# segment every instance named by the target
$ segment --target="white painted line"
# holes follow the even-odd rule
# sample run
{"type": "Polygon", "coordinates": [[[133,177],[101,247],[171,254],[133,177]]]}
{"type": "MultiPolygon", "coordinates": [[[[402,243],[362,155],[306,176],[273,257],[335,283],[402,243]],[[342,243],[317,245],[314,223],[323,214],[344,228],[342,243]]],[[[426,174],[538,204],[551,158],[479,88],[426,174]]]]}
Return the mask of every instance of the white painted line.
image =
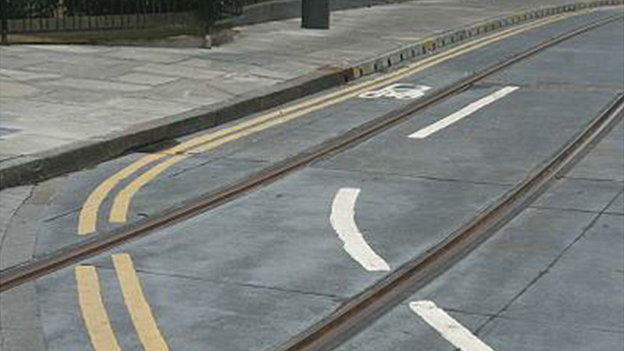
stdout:
{"type": "Polygon", "coordinates": [[[508,86],[497,91],[477,101],[470,104],[458,111],[441,120],[426,127],[408,136],[409,138],[416,139],[423,139],[438,131],[447,127],[468,116],[482,108],[500,99],[518,89],[520,87],[508,86]]]}
{"type": "Polygon", "coordinates": [[[358,229],[354,219],[355,213],[355,205],[360,189],[352,188],[342,188],[337,193],[334,199],[331,210],[330,221],[339,238],[344,242],[344,248],[347,253],[368,271],[389,271],[391,267],[380,257],[379,257],[367,243],[361,233],[358,229]]]}
{"type": "Polygon", "coordinates": [[[423,300],[421,301],[411,302],[409,306],[412,310],[437,331],[448,341],[457,348],[463,351],[494,351],[493,349],[481,341],[468,330],[450,316],[444,311],[435,305],[432,301],[423,300]]]}

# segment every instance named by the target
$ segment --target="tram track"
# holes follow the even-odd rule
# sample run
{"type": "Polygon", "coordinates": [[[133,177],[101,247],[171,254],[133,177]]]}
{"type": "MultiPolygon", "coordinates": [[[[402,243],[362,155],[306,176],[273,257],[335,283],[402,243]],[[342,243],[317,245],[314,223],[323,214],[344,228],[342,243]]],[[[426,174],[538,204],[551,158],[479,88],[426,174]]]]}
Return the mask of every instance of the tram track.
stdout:
{"type": "MultiPolygon", "coordinates": [[[[487,77],[558,43],[598,27],[618,20],[623,16],[616,16],[589,24],[551,39],[459,82],[441,89],[414,103],[385,115],[288,159],[271,166],[247,178],[185,203],[161,215],[108,232],[101,232],[83,241],[22,265],[0,272],[0,292],[6,290],[103,252],[127,242],[187,219],[231,201],[250,191],[275,181],[322,158],[350,147],[392,127],[414,114],[461,92],[487,77]]],[[[515,188],[504,197],[442,243],[395,271],[376,285],[349,302],[324,320],[280,346],[275,350],[321,350],[335,345],[398,300],[406,291],[410,291],[464,254],[486,237],[491,230],[511,217],[546,186],[558,173],[578,157],[622,116],[624,97],[620,95],[616,101],[597,118],[542,169],[532,174],[530,178],[515,188]]]]}

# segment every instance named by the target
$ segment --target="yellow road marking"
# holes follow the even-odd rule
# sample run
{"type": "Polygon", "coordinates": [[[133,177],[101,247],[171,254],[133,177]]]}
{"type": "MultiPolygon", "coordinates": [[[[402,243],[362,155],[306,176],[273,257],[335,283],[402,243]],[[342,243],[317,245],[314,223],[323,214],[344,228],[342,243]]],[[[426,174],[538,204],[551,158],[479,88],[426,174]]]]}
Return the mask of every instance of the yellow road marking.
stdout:
{"type": "Polygon", "coordinates": [[[78,231],[78,235],[84,235],[92,233],[96,230],[97,218],[100,206],[107,195],[118,183],[140,169],[155,161],[165,157],[167,155],[159,154],[153,154],[144,157],[110,177],[103,182],[90,194],[82,208],[79,216],[78,231]]]}
{"type": "Polygon", "coordinates": [[[163,337],[153,316],[148,303],[145,298],[131,258],[128,254],[117,254],[112,256],[113,261],[124,299],[136,331],[142,344],[143,344],[145,351],[169,351],[169,347],[163,337]]]}
{"type": "Polygon", "coordinates": [[[96,268],[91,266],[79,266],[75,268],[75,278],[76,276],[79,303],[84,321],[94,350],[97,351],[121,351],[120,347],[113,331],[106,311],[101,296],[99,282],[96,268]]]}
{"type": "MultiPolygon", "coordinates": [[[[401,68],[389,74],[324,95],[281,110],[278,110],[215,132],[189,140],[159,154],[146,156],[132,164],[105,181],[90,195],[81,212],[79,223],[79,233],[84,235],[95,231],[99,207],[107,195],[117,184],[133,173],[155,161],[159,160],[169,155],[173,155],[192,150],[203,144],[212,145],[208,148],[202,147],[203,152],[224,144],[223,140],[231,141],[246,135],[280,124],[317,110],[343,101],[353,97],[364,91],[372,90],[399,80],[450,59],[493,43],[532,29],[566,18],[581,14],[575,13],[546,18],[505,30],[487,37],[475,40],[431,57],[401,68]],[[239,133],[235,133],[246,128],[250,130],[239,133]],[[235,139],[231,135],[239,135],[235,139]],[[213,143],[217,139],[221,140],[213,143]]],[[[110,222],[122,223],[126,221],[131,198],[146,184],[163,172],[169,167],[185,158],[181,157],[167,163],[167,167],[160,167],[152,172],[147,172],[133,182],[116,197],[110,216],[110,222]]]]}
{"type": "Polygon", "coordinates": [[[130,199],[146,184],[168,168],[174,164],[187,158],[189,156],[183,155],[177,155],[153,167],[131,183],[121,191],[115,199],[112,207],[109,220],[114,223],[122,223],[126,222],[130,199]]]}

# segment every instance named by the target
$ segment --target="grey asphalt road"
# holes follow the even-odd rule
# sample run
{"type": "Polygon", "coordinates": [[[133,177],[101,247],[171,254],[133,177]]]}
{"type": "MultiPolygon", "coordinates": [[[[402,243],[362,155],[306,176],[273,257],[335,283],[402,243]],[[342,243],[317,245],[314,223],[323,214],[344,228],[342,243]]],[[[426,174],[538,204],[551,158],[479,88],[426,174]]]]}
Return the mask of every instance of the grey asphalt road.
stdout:
{"type": "MultiPolygon", "coordinates": [[[[347,253],[330,219],[339,189],[360,189],[353,217],[369,246],[394,269],[431,247],[517,184],[570,140],[624,88],[624,22],[620,20],[555,46],[494,76],[464,92],[351,149],[328,158],[224,206],[83,263],[96,269],[102,298],[115,338],[124,351],[148,348],[139,335],[146,322],[133,322],[133,314],[140,306],[127,292],[120,268],[112,264],[111,255],[129,255],[158,328],[171,350],[265,350],[302,331],[384,276],[388,272],[367,270],[360,260],[347,253]],[[422,140],[407,137],[508,87],[517,89],[422,140]]],[[[623,330],[620,275],[622,239],[621,208],[624,177],[622,125],[564,180],[492,240],[413,298],[434,300],[499,350],[553,349],[579,337],[576,328],[596,339],[597,351],[621,343],[623,330]],[[591,300],[596,283],[608,288],[591,300]],[[575,310],[566,309],[567,301],[580,308],[575,310]],[[508,232],[517,233],[507,242],[508,232]]],[[[406,103],[391,97],[365,99],[356,97],[178,163],[140,191],[132,203],[130,219],[135,221],[305,149],[406,103]]],[[[90,350],[94,331],[85,327],[85,314],[97,314],[94,305],[80,306],[74,266],[0,295],[0,318],[4,349],[90,350]]],[[[34,207],[21,218],[32,230],[15,246],[24,251],[22,258],[43,254],[81,239],[76,234],[78,211],[93,188],[113,173],[145,155],[161,152],[147,149],[46,184],[25,203],[34,207]]],[[[528,32],[405,78],[401,83],[439,88],[553,35],[620,11],[599,11],[528,32]]],[[[449,345],[401,305],[343,347],[352,350],[440,349],[449,349],[449,345]]],[[[113,228],[107,221],[111,195],[99,212],[99,229],[113,228]]],[[[4,237],[13,241],[10,227],[4,237]]]]}

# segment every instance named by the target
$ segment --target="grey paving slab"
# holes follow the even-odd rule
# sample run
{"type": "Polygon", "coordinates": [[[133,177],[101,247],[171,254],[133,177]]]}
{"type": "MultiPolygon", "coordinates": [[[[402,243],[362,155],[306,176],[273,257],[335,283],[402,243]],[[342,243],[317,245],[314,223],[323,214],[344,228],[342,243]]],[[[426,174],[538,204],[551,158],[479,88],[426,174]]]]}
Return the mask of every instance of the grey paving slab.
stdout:
{"type": "Polygon", "coordinates": [[[599,330],[588,328],[563,326],[537,322],[533,321],[529,322],[503,319],[497,319],[493,324],[492,330],[482,337],[494,350],[520,350],[553,351],[567,350],[572,351],[609,351],[620,350],[624,344],[624,333],[599,330]]]}
{"type": "MultiPolygon", "coordinates": [[[[575,17],[536,29],[530,30],[528,35],[523,35],[488,45],[488,50],[481,50],[464,54],[461,60],[454,60],[440,65],[446,69],[463,70],[475,72],[486,68],[490,62],[502,60],[512,56],[516,52],[557,36],[564,32],[570,31],[582,26],[589,20],[599,20],[607,14],[615,14],[611,12],[604,12],[600,11],[580,17],[575,17]]],[[[532,68],[540,70],[546,65],[558,66],[554,62],[558,59],[563,59],[565,63],[546,73],[540,74],[532,73],[528,67],[523,68],[523,74],[528,74],[530,78],[523,77],[514,81],[515,74],[512,70],[505,74],[499,73],[490,78],[489,81],[494,81],[500,84],[523,84],[542,83],[552,77],[555,82],[565,81],[567,75],[578,71],[575,65],[582,65],[585,58],[595,60],[595,55],[602,51],[610,51],[617,56],[623,50],[619,44],[612,47],[607,45],[593,45],[590,51],[591,55],[576,48],[583,45],[584,39],[578,39],[574,42],[568,41],[555,46],[567,49],[566,54],[554,54],[549,58],[534,59],[522,62],[530,62],[532,68]]],[[[606,33],[610,33],[614,38],[619,38],[619,28],[612,26],[608,30],[602,29],[606,33]]],[[[594,80],[585,81],[580,80],[576,81],[581,85],[592,84],[605,84],[594,80]]],[[[608,68],[591,67],[592,70],[598,70],[598,74],[608,71],[608,68]]],[[[609,65],[615,66],[620,62],[614,59],[609,65]]],[[[544,53],[557,52],[554,48],[546,51],[544,53]]],[[[618,74],[613,79],[617,80],[618,74]]],[[[585,38],[583,35],[577,38],[585,38]]]]}
{"type": "Polygon", "coordinates": [[[22,83],[6,81],[2,81],[2,87],[0,90],[0,97],[18,98],[22,98],[42,93],[42,90],[36,88],[22,83]]]}
{"type": "Polygon", "coordinates": [[[80,87],[80,89],[93,90],[104,90],[128,92],[138,91],[148,89],[148,87],[144,85],[133,84],[113,82],[103,80],[85,79],[67,78],[61,80],[46,82],[43,86],[52,87],[58,87],[73,88],[80,87]]]}
{"type": "Polygon", "coordinates": [[[606,212],[612,214],[620,214],[624,215],[624,192],[618,195],[618,196],[613,202],[607,209],[606,212]]]}
{"type": "Polygon", "coordinates": [[[599,180],[575,179],[565,179],[559,182],[547,193],[541,196],[537,201],[533,203],[533,206],[540,207],[589,211],[600,212],[614,200],[624,189],[624,184],[619,182],[614,182],[599,180]]]}
{"type": "Polygon", "coordinates": [[[59,137],[37,134],[24,133],[19,136],[19,141],[14,143],[12,139],[4,139],[0,140],[0,147],[8,158],[11,157],[21,156],[32,153],[45,151],[52,147],[59,147],[77,139],[63,137],[59,137]]]}
{"type": "Polygon", "coordinates": [[[18,265],[33,258],[34,254],[35,244],[38,238],[38,234],[43,217],[48,207],[57,193],[59,185],[59,180],[51,180],[33,187],[28,195],[23,201],[19,207],[14,210],[11,217],[5,228],[0,245],[0,269],[5,269],[9,267],[18,265]]]}
{"type": "MultiPolygon", "coordinates": [[[[129,73],[138,64],[130,62],[112,62],[89,57],[81,57],[55,55],[44,53],[44,55],[47,59],[45,62],[35,65],[27,67],[27,70],[35,72],[54,74],[60,74],[61,78],[57,80],[50,80],[41,82],[49,85],[58,82],[58,89],[80,89],[80,85],[71,85],[72,82],[83,83],[82,80],[90,81],[97,80],[106,80],[107,78],[129,73]]],[[[97,90],[97,84],[90,84],[91,89],[97,90]]]]}
{"type": "Polygon", "coordinates": [[[559,324],[624,333],[624,287],[621,270],[624,265],[624,219],[619,215],[602,215],[577,244],[572,247],[545,275],[517,300],[510,307],[503,315],[507,318],[522,320],[533,320],[555,324],[559,324]]]}
{"type": "Polygon", "coordinates": [[[8,77],[15,80],[22,81],[38,80],[47,79],[53,79],[62,77],[58,74],[57,74],[30,72],[22,70],[0,69],[0,75],[3,76],[8,77]]]}
{"type": "Polygon", "coordinates": [[[583,160],[581,160],[567,176],[571,178],[597,179],[602,180],[609,180],[621,182],[624,181],[624,123],[620,122],[583,160]]]}
{"type": "Polygon", "coordinates": [[[585,159],[582,160],[570,173],[568,177],[576,178],[599,179],[616,181],[620,182],[624,182],[624,157],[621,156],[624,154],[624,139],[616,140],[608,139],[596,146],[585,159]]]}
{"type": "Polygon", "coordinates": [[[582,233],[596,215],[589,213],[582,213],[567,211],[527,209],[476,251],[470,254],[451,269],[412,297],[412,299],[425,299],[433,301],[452,310],[490,315],[498,312],[548,267],[555,258],[582,233]]]}
{"type": "MultiPolygon", "coordinates": [[[[128,95],[133,97],[155,99],[180,104],[185,104],[193,106],[202,106],[207,104],[211,104],[224,101],[233,96],[232,94],[217,86],[212,86],[209,82],[185,78],[179,78],[174,81],[154,87],[148,91],[138,92],[128,95]]],[[[155,114],[151,114],[150,119],[154,118],[155,114]]]]}
{"type": "Polygon", "coordinates": [[[576,85],[599,85],[610,86],[621,90],[624,86],[624,73],[621,69],[624,64],[624,34],[624,23],[618,21],[571,39],[555,47],[547,49],[547,54],[536,56],[524,62],[515,69],[499,73],[492,78],[504,84],[512,82],[518,84],[535,84],[541,82],[564,82],[576,85]],[[613,52],[614,60],[601,60],[605,52],[613,52]],[[575,72],[584,72],[583,76],[566,73],[575,72]],[[601,62],[600,66],[595,64],[601,62]]]}
{"type": "Polygon", "coordinates": [[[192,109],[198,106],[187,102],[183,103],[160,100],[156,98],[144,98],[123,97],[110,100],[105,103],[103,107],[113,108],[118,109],[136,112],[139,116],[152,115],[160,115],[162,116],[178,114],[192,109]]]}
{"type": "Polygon", "coordinates": [[[168,83],[174,81],[178,79],[177,77],[168,77],[159,75],[138,73],[131,73],[117,77],[117,80],[124,82],[131,83],[152,85],[153,86],[168,83]]]}
{"type": "Polygon", "coordinates": [[[119,59],[123,59],[156,63],[164,63],[164,64],[177,62],[188,58],[189,53],[184,50],[153,50],[149,48],[135,47],[123,47],[115,50],[109,50],[101,55],[103,56],[110,57],[119,59]]]}
{"type": "Polygon", "coordinates": [[[157,74],[169,76],[184,78],[211,79],[225,75],[228,72],[224,71],[201,69],[190,66],[177,64],[145,64],[147,65],[140,66],[134,69],[134,71],[139,72],[157,74]]]}
{"type": "Polygon", "coordinates": [[[15,213],[24,202],[31,194],[33,186],[23,186],[0,191],[0,243],[4,242],[4,236],[9,225],[15,213]]]}
{"type": "Polygon", "coordinates": [[[7,351],[47,351],[46,344],[41,325],[37,291],[34,283],[27,283],[0,295],[0,350],[7,351]]]}

